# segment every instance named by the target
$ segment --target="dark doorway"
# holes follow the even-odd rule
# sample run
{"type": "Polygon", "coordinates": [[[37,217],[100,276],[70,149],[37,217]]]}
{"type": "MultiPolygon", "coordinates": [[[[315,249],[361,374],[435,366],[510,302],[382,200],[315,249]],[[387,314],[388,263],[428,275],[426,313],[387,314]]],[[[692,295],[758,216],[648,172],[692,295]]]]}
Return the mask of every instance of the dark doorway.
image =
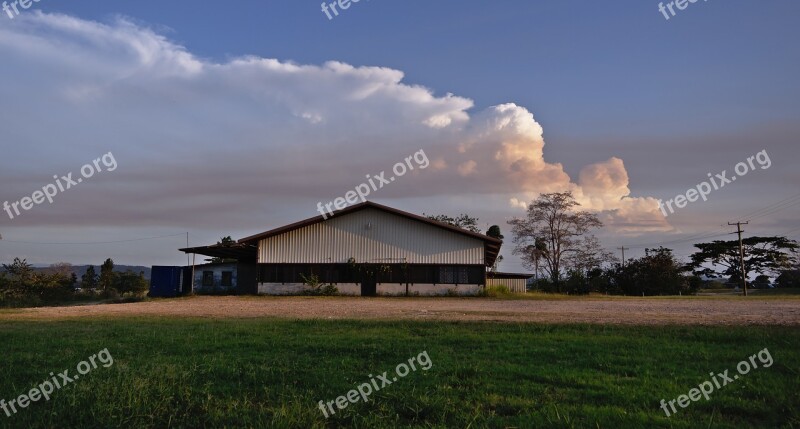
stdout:
{"type": "Polygon", "coordinates": [[[376,280],[374,275],[370,276],[368,275],[362,280],[361,285],[361,296],[377,296],[377,287],[376,280]]]}

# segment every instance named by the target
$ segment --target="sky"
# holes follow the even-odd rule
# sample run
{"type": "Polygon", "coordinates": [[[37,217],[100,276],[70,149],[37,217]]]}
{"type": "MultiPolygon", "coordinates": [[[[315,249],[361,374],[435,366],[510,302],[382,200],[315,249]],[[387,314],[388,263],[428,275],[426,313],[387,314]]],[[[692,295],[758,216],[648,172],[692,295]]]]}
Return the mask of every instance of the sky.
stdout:
{"type": "Polygon", "coordinates": [[[797,159],[800,124],[800,27],[800,2],[701,1],[661,12],[657,1],[578,2],[441,0],[433,1],[362,0],[328,18],[319,1],[152,2],[40,0],[27,8],[0,14],[0,203],[9,203],[0,214],[0,263],[20,257],[34,263],[100,264],[107,257],[126,265],[173,265],[187,262],[179,247],[207,245],[228,234],[237,239],[317,215],[318,204],[331,202],[385,171],[387,180],[398,162],[415,169],[370,192],[367,199],[417,214],[471,214],[483,229],[498,223],[505,235],[503,271],[528,271],[514,254],[508,219],[525,215],[525,205],[544,192],[572,191],[584,209],[596,212],[606,225],[596,234],[609,251],[628,246],[626,256],[641,256],[646,247],[666,246],[685,259],[696,242],[733,238],[728,222],[749,220],[745,235],[783,235],[800,239],[797,159]],[[682,207],[658,205],[705,183],[709,191],[682,207]]]}

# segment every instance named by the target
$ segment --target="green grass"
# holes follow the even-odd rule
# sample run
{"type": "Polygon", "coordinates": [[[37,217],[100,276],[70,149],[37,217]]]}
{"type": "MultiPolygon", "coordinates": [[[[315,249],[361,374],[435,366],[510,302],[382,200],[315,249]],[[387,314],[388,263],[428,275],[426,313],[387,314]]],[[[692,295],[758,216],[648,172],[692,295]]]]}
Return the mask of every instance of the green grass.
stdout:
{"type": "Polygon", "coordinates": [[[767,296],[779,296],[783,297],[790,296],[795,296],[800,295],[800,288],[775,288],[773,289],[749,289],[749,292],[760,297],[767,296]]]}
{"type": "Polygon", "coordinates": [[[800,427],[800,381],[800,329],[771,327],[644,327],[514,324],[330,321],[223,320],[132,318],[36,322],[0,322],[2,361],[0,368],[0,398],[10,400],[56,373],[68,368],[73,375],[78,362],[107,347],[116,362],[109,368],[99,368],[55,394],[49,402],[39,402],[8,418],[0,410],[0,427],[41,428],[111,428],[115,427],[192,428],[200,427],[357,428],[427,427],[431,428],[578,427],[642,428],[647,427],[800,427]],[[326,421],[316,404],[320,400],[332,400],[362,383],[426,350],[434,365],[429,371],[415,371],[372,396],[370,402],[351,405],[326,421]],[[709,378],[709,372],[735,371],[736,363],[767,347],[775,361],[771,367],[757,369],[712,394],[710,401],[695,402],[668,419],[659,407],[660,399],[672,400],[709,378]]]}
{"type": "MultiPolygon", "coordinates": [[[[771,298],[775,297],[782,298],[788,298],[793,299],[800,298],[800,288],[785,288],[755,289],[748,287],[748,294],[752,296],[756,296],[759,298],[771,298]]],[[[737,296],[742,294],[741,290],[737,291],[733,289],[703,289],[698,292],[709,295],[732,295],[737,296]]]]}

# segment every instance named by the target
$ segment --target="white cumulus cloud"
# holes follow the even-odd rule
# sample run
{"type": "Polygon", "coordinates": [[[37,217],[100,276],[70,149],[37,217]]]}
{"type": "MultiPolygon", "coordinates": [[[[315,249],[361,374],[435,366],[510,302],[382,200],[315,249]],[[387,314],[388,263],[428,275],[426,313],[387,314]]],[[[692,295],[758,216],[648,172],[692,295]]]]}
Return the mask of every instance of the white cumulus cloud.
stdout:
{"type": "Polygon", "coordinates": [[[473,100],[451,94],[439,96],[432,89],[404,82],[404,72],[383,67],[358,67],[334,61],[319,65],[304,65],[276,59],[245,56],[221,63],[200,58],[164,36],[124,19],[100,23],[62,15],[33,12],[0,26],[0,73],[6,78],[0,86],[0,124],[6,144],[0,177],[4,184],[0,199],[14,201],[46,184],[53,174],[74,170],[99,155],[112,151],[119,163],[119,169],[63,195],[55,205],[35,209],[19,219],[19,224],[60,226],[90,223],[99,225],[138,224],[180,225],[190,216],[196,225],[218,224],[220,217],[260,218],[274,203],[287,200],[308,202],[308,216],[313,215],[317,201],[329,201],[362,182],[366,174],[375,174],[423,148],[432,161],[430,169],[413,171],[380,191],[380,198],[397,198],[487,194],[506,195],[515,212],[542,192],[572,191],[585,208],[600,211],[610,226],[626,231],[669,229],[652,198],[632,197],[623,160],[615,157],[583,168],[574,182],[559,163],[545,160],[543,129],[526,108],[508,103],[472,113],[473,100]]]}

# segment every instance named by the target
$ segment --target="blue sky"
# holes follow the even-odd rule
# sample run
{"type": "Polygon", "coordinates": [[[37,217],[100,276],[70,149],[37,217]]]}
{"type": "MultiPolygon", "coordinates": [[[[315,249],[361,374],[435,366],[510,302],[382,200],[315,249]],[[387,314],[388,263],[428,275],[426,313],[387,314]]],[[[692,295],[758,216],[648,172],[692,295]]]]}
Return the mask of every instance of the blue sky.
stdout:
{"type": "MultiPolygon", "coordinates": [[[[715,229],[729,220],[796,194],[800,100],[800,53],[798,49],[800,2],[700,1],[666,21],[654,1],[583,2],[467,1],[403,2],[388,0],[363,0],[329,21],[316,1],[240,1],[232,5],[205,1],[131,2],[43,0],[14,20],[0,15],[0,31],[5,35],[26,35],[23,42],[0,41],[2,110],[37,113],[38,123],[5,115],[0,124],[7,132],[0,175],[6,185],[0,199],[13,201],[36,189],[34,184],[109,151],[120,154],[120,174],[111,175],[115,183],[93,180],[90,189],[63,195],[63,200],[24,217],[0,220],[0,260],[22,255],[40,263],[69,259],[76,264],[98,261],[111,251],[121,263],[164,264],[181,262],[170,240],[106,247],[80,246],[69,253],[10,241],[99,241],[153,236],[189,230],[199,245],[229,234],[242,236],[312,216],[307,203],[340,195],[362,176],[391,166],[400,153],[411,153],[428,144],[455,145],[474,139],[491,151],[477,122],[503,115],[491,109],[509,102],[531,114],[544,133],[544,163],[562,168],[568,183],[588,189],[577,180],[586,167],[615,157],[625,162],[602,170],[627,174],[627,197],[669,199],[704,180],[707,173],[727,169],[759,151],[768,150],[774,164],[667,218],[665,228],[615,231],[612,225],[602,238],[607,247],[674,240],[715,229]],[[413,117],[403,98],[352,106],[341,87],[366,76],[309,76],[316,94],[303,94],[302,78],[290,84],[278,99],[298,97],[291,106],[322,111],[353,108],[352,124],[326,122],[314,133],[278,119],[280,108],[265,109],[276,118],[269,132],[242,126],[208,128],[208,152],[195,150],[191,119],[208,124],[229,114],[244,118],[277,99],[248,99],[246,90],[217,104],[169,105],[158,95],[116,87],[121,79],[109,79],[116,103],[83,104],[85,116],[76,116],[75,105],[44,102],[49,90],[36,79],[61,80],[59,60],[36,57],[20,45],[41,38],[91,59],[92,69],[71,66],[66,86],[103,78],[105,68],[119,74],[133,63],[103,48],[102,32],[72,33],[35,20],[43,18],[35,10],[108,26],[105,38],[118,41],[109,35],[151,32],[206,65],[227,64],[248,56],[321,67],[330,60],[358,67],[377,67],[403,72],[402,85],[425,87],[437,103],[448,104],[447,93],[472,103],[452,103],[447,114],[464,134],[423,130],[406,138],[395,108],[413,117]],[[312,186],[288,182],[263,198],[283,203],[251,206],[232,217],[223,208],[239,202],[225,191],[200,193],[203,205],[165,194],[145,179],[145,164],[162,172],[178,162],[134,150],[133,130],[144,129],[142,139],[187,155],[186,179],[205,190],[213,188],[196,175],[217,142],[235,152],[252,151],[259,132],[281,145],[266,150],[265,170],[279,153],[285,167],[324,169],[336,184],[316,195],[312,186]],[[151,207],[175,206],[173,212],[128,218],[121,213],[88,216],[80,211],[94,195],[122,191],[125,202],[152,195],[151,207]],[[336,159],[324,167],[304,161],[303,152],[317,143],[358,154],[359,163],[336,159]],[[92,109],[128,121],[93,120],[92,109]],[[192,221],[192,210],[218,210],[217,214],[192,221]],[[40,165],[18,162],[47,157],[40,165]],[[155,105],[161,114],[144,121],[155,105]],[[45,121],[53,134],[36,128],[45,121]],[[459,110],[468,113],[469,120],[457,118],[459,110]],[[53,136],[70,135],[59,143],[53,136]],[[172,114],[183,120],[171,124],[172,114]],[[70,153],[57,161],[53,155],[70,153]],[[183,221],[175,213],[188,213],[183,221]]],[[[401,184],[374,200],[414,212],[474,213],[488,223],[500,223],[522,212],[506,203],[510,197],[528,200],[547,185],[545,177],[481,176],[492,185],[473,191],[454,174],[401,184]]],[[[755,233],[781,233],[797,228],[797,206],[759,220],[755,233]]],[[[230,75],[221,74],[183,91],[230,95],[230,75]]],[[[175,88],[162,74],[163,69],[149,69],[136,76],[136,88],[175,88]]],[[[619,194],[598,188],[597,209],[616,209],[607,200],[619,194]]],[[[237,77],[257,87],[260,77],[236,70],[237,77]]],[[[464,166],[467,158],[453,160],[441,152],[449,167],[464,166]]],[[[688,254],[690,243],[678,243],[678,254],[688,254]]],[[[524,269],[509,256],[508,271],[524,269]]],[[[189,185],[174,189],[183,195],[195,192],[189,185]]],[[[478,168],[488,165],[475,151],[478,168]]],[[[211,168],[225,166],[217,157],[211,168]]]]}
{"type": "Polygon", "coordinates": [[[407,81],[429,87],[439,94],[450,92],[474,99],[478,108],[510,102],[528,106],[555,127],[585,136],[588,130],[635,136],[652,135],[654,123],[669,122],[661,128],[665,137],[709,131],[709,124],[719,129],[729,129],[731,116],[750,118],[739,127],[775,118],[775,112],[764,107],[785,107],[787,118],[796,118],[800,90],[793,82],[800,69],[796,43],[799,30],[793,25],[800,14],[800,3],[788,1],[716,1],[696,3],[666,22],[653,1],[586,2],[461,1],[409,2],[362,0],[329,22],[316,2],[239,1],[234,7],[206,1],[136,2],[81,1],[48,3],[42,0],[41,9],[102,21],[121,14],[160,31],[196,55],[220,61],[246,54],[310,64],[334,60],[358,66],[383,66],[405,71],[407,81]],[[734,100],[751,99],[761,106],[730,106],[734,100]],[[631,123],[619,128],[618,117],[624,115],[631,123]],[[575,130],[576,120],[585,125],[575,130]],[[540,112],[540,104],[549,108],[540,112]]]}

